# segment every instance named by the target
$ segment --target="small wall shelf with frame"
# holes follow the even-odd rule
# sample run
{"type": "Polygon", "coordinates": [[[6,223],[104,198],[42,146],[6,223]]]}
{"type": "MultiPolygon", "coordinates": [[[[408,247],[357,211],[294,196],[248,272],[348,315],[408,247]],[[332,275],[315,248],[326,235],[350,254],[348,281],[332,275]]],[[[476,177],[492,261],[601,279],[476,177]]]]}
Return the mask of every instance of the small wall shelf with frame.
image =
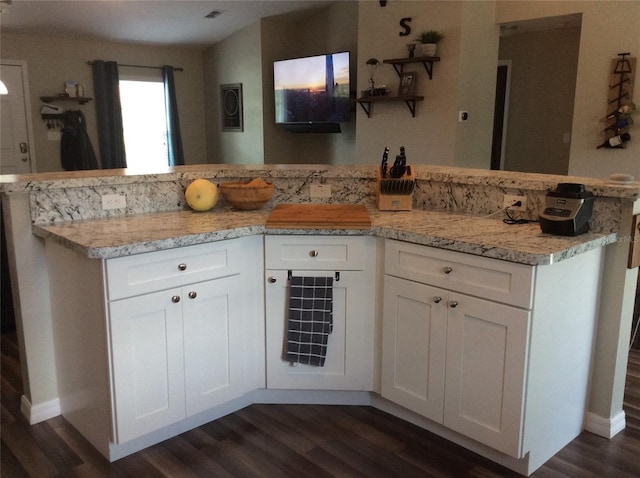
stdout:
{"type": "MultiPolygon", "coordinates": [[[[416,107],[416,102],[423,101],[425,96],[406,95],[388,96],[366,96],[355,99],[356,101],[363,109],[367,115],[367,117],[371,117],[373,103],[392,102],[405,102],[413,117],[415,117],[416,107]]],[[[433,63],[440,61],[440,57],[436,56],[421,56],[415,57],[382,60],[383,63],[392,65],[400,78],[404,76],[404,66],[410,64],[423,63],[429,79],[432,79],[433,73],[433,63]]]]}
{"type": "Polygon", "coordinates": [[[433,63],[440,61],[440,57],[436,56],[419,56],[415,57],[392,59],[387,59],[382,62],[386,64],[391,64],[394,68],[399,77],[404,71],[404,65],[409,64],[422,63],[428,75],[429,79],[432,79],[433,71],[433,63]]]}
{"type": "Polygon", "coordinates": [[[404,101],[413,116],[415,118],[416,102],[425,100],[423,96],[370,96],[356,99],[367,115],[367,117],[371,117],[371,106],[373,103],[392,102],[397,102],[404,101]]]}

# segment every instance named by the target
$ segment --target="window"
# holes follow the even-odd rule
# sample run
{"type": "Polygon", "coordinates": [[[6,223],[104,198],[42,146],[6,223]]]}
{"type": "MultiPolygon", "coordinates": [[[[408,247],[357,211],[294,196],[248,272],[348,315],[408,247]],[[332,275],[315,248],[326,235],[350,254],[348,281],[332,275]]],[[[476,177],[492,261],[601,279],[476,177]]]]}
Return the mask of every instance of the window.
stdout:
{"type": "Polygon", "coordinates": [[[154,80],[119,80],[124,134],[127,165],[128,169],[149,171],[151,167],[160,171],[168,166],[167,126],[165,106],[164,85],[162,81],[154,80]]]}

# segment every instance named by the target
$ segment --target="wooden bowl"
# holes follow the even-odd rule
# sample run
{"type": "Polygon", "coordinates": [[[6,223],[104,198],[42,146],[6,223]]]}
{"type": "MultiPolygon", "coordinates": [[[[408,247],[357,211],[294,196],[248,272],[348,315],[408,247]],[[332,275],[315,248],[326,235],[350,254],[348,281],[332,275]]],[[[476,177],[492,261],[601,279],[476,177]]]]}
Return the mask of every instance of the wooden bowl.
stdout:
{"type": "Polygon", "coordinates": [[[252,210],[259,209],[271,199],[274,189],[274,184],[266,182],[259,178],[246,182],[231,182],[221,183],[219,187],[221,193],[226,202],[236,209],[247,210],[252,210]]]}

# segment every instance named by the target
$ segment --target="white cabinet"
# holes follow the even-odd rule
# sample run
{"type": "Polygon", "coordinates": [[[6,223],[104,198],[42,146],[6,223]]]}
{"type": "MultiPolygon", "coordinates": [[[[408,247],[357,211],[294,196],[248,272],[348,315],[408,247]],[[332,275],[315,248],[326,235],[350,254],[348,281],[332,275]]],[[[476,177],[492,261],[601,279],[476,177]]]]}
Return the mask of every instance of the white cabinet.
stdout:
{"type": "Polygon", "coordinates": [[[242,319],[241,286],[238,275],[111,302],[109,306],[110,314],[110,336],[116,442],[124,442],[203,411],[244,394],[242,371],[242,319]]]}
{"type": "Polygon", "coordinates": [[[523,386],[527,349],[528,311],[386,275],[383,327],[382,395],[390,400],[476,440],[514,456],[519,456],[524,391],[523,386]]]}
{"type": "Polygon", "coordinates": [[[256,236],[108,259],[103,261],[85,258],[53,242],[47,242],[47,259],[57,267],[50,267],[52,293],[66,299],[57,301],[54,314],[56,350],[61,406],[64,416],[108,458],[120,456],[121,450],[129,450],[136,438],[145,441],[145,435],[176,429],[198,421],[213,409],[264,385],[264,326],[262,274],[263,255],[262,237],[256,236]]]}
{"type": "Polygon", "coordinates": [[[521,442],[525,396],[524,385],[528,352],[529,311],[452,292],[447,297],[447,338],[445,394],[443,425],[493,448],[515,457],[523,456],[521,442]]]}
{"type": "MultiPolygon", "coordinates": [[[[534,267],[387,239],[385,246],[384,307],[382,324],[382,344],[381,389],[384,397],[456,433],[447,435],[466,445],[481,443],[508,456],[502,463],[529,474],[582,432],[586,409],[597,313],[602,249],[595,249],[550,265],[534,267]],[[511,457],[519,458],[516,467],[511,457]]],[[[493,452],[492,459],[500,457],[493,452]]]]}
{"type": "Polygon", "coordinates": [[[441,423],[443,418],[447,321],[446,291],[426,285],[387,275],[384,279],[384,302],[382,335],[383,339],[382,384],[382,395],[390,400],[433,420],[441,423]]]}
{"type": "Polygon", "coordinates": [[[373,356],[375,269],[375,239],[367,237],[329,236],[265,236],[265,284],[267,375],[267,387],[273,389],[346,390],[373,390],[373,356]],[[289,307],[289,275],[300,276],[333,276],[333,330],[329,337],[325,364],[321,367],[301,364],[292,364],[283,359],[289,307]]]}

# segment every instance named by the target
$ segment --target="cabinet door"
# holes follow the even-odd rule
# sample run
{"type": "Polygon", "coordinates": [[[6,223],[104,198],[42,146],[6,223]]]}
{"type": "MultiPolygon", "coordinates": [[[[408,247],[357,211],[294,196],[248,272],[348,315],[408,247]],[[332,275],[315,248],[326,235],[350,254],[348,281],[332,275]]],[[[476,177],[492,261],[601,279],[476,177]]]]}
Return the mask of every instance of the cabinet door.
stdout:
{"type": "MultiPolygon", "coordinates": [[[[373,322],[369,313],[373,298],[365,297],[365,281],[361,272],[340,271],[340,281],[333,281],[333,330],[329,337],[325,364],[321,367],[301,364],[293,365],[283,359],[288,312],[289,283],[286,270],[266,270],[267,370],[267,387],[275,389],[360,390],[371,390],[373,386],[373,377],[372,366],[373,322]]],[[[304,276],[319,276],[334,275],[331,271],[295,271],[295,275],[304,276]]]]}
{"type": "Polygon", "coordinates": [[[447,343],[447,363],[445,392],[444,425],[493,448],[515,457],[521,457],[521,451],[526,362],[528,347],[529,311],[523,310],[459,294],[449,293],[447,343]]]}
{"type": "Polygon", "coordinates": [[[181,289],[173,289],[110,303],[110,351],[112,367],[112,395],[115,420],[114,442],[121,443],[181,420],[185,417],[184,372],[182,316],[182,305],[180,301],[181,289]]]}
{"type": "Polygon", "coordinates": [[[242,367],[244,354],[244,346],[242,338],[243,323],[240,276],[233,276],[183,287],[184,352],[186,391],[187,417],[238,397],[244,392],[242,367]]]}
{"type": "Polygon", "coordinates": [[[442,424],[444,391],[447,318],[447,291],[390,276],[384,276],[384,302],[382,336],[382,396],[442,424]]]}

